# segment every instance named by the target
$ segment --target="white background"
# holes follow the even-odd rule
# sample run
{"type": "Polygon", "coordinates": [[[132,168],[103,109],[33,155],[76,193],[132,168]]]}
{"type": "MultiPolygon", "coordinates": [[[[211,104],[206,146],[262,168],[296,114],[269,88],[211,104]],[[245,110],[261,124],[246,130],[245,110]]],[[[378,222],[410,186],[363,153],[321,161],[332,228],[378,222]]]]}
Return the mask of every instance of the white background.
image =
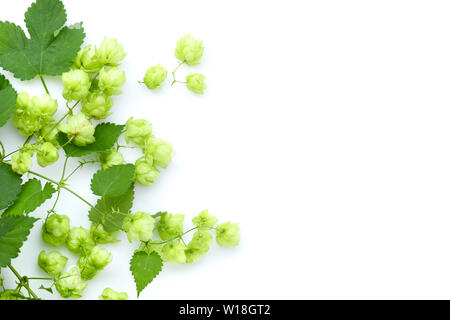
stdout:
{"type": "MultiPolygon", "coordinates": [[[[221,220],[239,222],[243,234],[240,247],[228,249],[215,246],[199,263],[192,265],[168,265],[141,295],[142,299],[194,299],[439,298],[450,298],[450,215],[449,89],[450,85],[450,3],[446,1],[261,1],[157,1],[65,0],[69,22],[84,21],[88,43],[97,44],[106,36],[119,38],[128,53],[123,65],[128,76],[123,95],[116,97],[112,121],[123,123],[131,116],[151,120],[156,135],[172,143],[176,151],[174,161],[151,188],[138,187],[134,209],[153,213],[160,210],[186,214],[187,226],[194,215],[206,207],[221,220]],[[205,73],[209,87],[204,96],[194,95],[180,84],[153,93],[138,83],[148,66],[160,63],[172,71],[177,62],[173,54],[177,39],[189,32],[203,40],[206,48],[201,65],[194,68],[183,67],[179,73],[179,78],[191,71],[205,73]]],[[[89,284],[83,298],[96,299],[105,286],[128,292],[131,298],[137,298],[127,262],[137,244],[129,244],[123,234],[121,244],[107,246],[113,253],[114,261],[89,284]]],[[[42,242],[38,224],[14,265],[25,275],[45,276],[36,263],[39,250],[51,248],[42,242]]],[[[89,226],[88,207],[64,192],[57,211],[71,217],[73,225],[89,226]]],[[[32,1],[2,1],[1,19],[23,23],[23,13],[32,1]]],[[[90,195],[89,178],[97,168],[91,164],[69,186],[95,203],[95,197],[90,195]]],[[[10,122],[0,132],[10,151],[23,142],[10,122]]],[[[16,88],[37,95],[44,91],[36,79],[26,83],[13,82],[16,88]]],[[[63,113],[63,101],[58,80],[49,80],[51,92],[58,97],[63,113]]],[[[56,166],[39,170],[55,178],[59,177],[61,162],[56,166]]],[[[13,276],[4,269],[8,284],[12,284],[13,276]]],[[[50,201],[34,216],[42,216],[50,201]]],[[[136,155],[128,152],[127,161],[134,161],[136,155]]],[[[74,264],[77,257],[64,251],[74,264]]],[[[52,296],[40,292],[45,299],[52,296]]]]}

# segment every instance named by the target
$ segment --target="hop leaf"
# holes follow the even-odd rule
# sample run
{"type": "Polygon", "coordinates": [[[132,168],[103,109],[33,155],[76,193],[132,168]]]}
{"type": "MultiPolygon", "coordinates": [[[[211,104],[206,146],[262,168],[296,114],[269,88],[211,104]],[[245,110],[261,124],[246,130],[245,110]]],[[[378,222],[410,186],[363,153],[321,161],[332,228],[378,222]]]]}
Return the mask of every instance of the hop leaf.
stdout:
{"type": "Polygon", "coordinates": [[[9,22],[0,22],[0,66],[7,70],[12,72],[16,78],[23,80],[28,80],[32,79],[38,75],[45,75],[56,76],[68,71],[82,44],[85,36],[84,32],[82,28],[77,28],[63,27],[67,19],[63,3],[59,0],[38,0],[30,6],[25,14],[25,22],[31,38],[27,38],[21,27],[9,22]]]}
{"type": "Polygon", "coordinates": [[[92,222],[102,224],[106,232],[113,232],[121,229],[122,227],[124,218],[128,215],[132,207],[134,196],[134,185],[132,185],[125,193],[120,196],[116,197],[103,197],[99,199],[95,207],[89,211],[89,217],[92,222]]]}
{"type": "Polygon", "coordinates": [[[136,251],[133,256],[130,262],[130,271],[132,272],[136,285],[138,296],[142,291],[159,273],[162,269],[162,260],[157,252],[153,251],[149,254],[143,251],[136,251]]]}
{"type": "Polygon", "coordinates": [[[13,114],[15,106],[17,94],[8,80],[4,76],[0,74],[0,127],[6,124],[6,123],[13,114]]]}
{"type": "Polygon", "coordinates": [[[110,167],[110,168],[98,170],[94,175],[91,182],[91,189],[93,193],[99,196],[105,196],[114,197],[119,196],[126,192],[129,188],[133,182],[134,172],[134,165],[130,164],[126,164],[124,165],[119,165],[110,167]]]}
{"type": "Polygon", "coordinates": [[[0,210],[9,206],[17,197],[21,189],[21,182],[22,184],[21,176],[13,172],[10,166],[4,163],[0,163],[0,210]]]}
{"type": "Polygon", "coordinates": [[[84,147],[80,147],[73,144],[69,143],[66,135],[60,132],[58,136],[58,142],[63,148],[65,152],[68,157],[80,157],[91,153],[98,152],[105,152],[110,150],[114,145],[124,129],[124,125],[118,125],[110,123],[102,123],[96,126],[94,136],[95,138],[95,142],[84,147]]]}
{"type": "Polygon", "coordinates": [[[36,179],[31,179],[25,183],[22,187],[21,191],[13,205],[8,208],[4,213],[4,215],[21,215],[24,213],[28,213],[32,212],[40,206],[47,200],[51,198],[53,194],[56,190],[54,188],[50,183],[47,183],[41,191],[41,182],[36,179]]]}
{"type": "Polygon", "coordinates": [[[27,238],[34,223],[38,219],[26,216],[2,216],[0,219],[0,267],[5,267],[9,264],[12,259],[17,257],[24,242],[27,238]]]}

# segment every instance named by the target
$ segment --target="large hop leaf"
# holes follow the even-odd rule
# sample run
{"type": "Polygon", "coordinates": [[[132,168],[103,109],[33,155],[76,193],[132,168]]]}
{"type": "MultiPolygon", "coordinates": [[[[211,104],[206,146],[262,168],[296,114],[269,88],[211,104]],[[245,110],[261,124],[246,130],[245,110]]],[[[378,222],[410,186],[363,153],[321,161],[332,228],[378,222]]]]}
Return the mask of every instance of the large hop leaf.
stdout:
{"type": "Polygon", "coordinates": [[[17,94],[10,83],[4,76],[0,74],[0,127],[6,124],[6,123],[13,114],[16,102],[16,98],[17,94]]]}
{"type": "Polygon", "coordinates": [[[59,0],[38,0],[31,5],[25,14],[25,21],[30,37],[27,37],[21,27],[9,22],[0,22],[0,66],[14,74],[14,76],[22,80],[29,80],[34,78],[38,75],[44,75],[57,76],[69,70],[83,42],[85,35],[82,27],[71,28],[64,25],[67,19],[63,3],[59,0]]]}

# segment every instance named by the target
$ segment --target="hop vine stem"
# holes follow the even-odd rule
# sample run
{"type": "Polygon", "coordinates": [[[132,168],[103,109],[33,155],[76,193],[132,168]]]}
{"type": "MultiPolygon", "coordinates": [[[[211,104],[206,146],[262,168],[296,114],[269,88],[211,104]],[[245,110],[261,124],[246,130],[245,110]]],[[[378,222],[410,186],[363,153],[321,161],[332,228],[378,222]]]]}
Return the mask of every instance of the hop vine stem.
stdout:
{"type": "Polygon", "coordinates": [[[17,278],[18,278],[19,282],[19,286],[23,286],[28,292],[32,298],[38,300],[40,299],[34,292],[30,287],[28,282],[29,278],[25,277],[22,277],[14,267],[10,264],[9,263],[8,267],[17,278]]]}

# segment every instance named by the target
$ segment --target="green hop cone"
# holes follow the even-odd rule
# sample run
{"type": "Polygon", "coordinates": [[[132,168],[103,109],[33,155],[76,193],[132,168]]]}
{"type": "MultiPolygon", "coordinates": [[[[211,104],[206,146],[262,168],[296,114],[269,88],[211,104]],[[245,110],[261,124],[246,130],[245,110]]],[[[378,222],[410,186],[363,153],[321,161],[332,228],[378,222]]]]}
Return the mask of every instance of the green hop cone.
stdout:
{"type": "Polygon", "coordinates": [[[111,233],[104,230],[104,228],[102,224],[92,224],[90,230],[91,236],[95,243],[103,244],[112,243],[118,242],[117,238],[120,232],[121,231],[111,232],[111,233]]]}
{"type": "Polygon", "coordinates": [[[68,235],[66,242],[66,246],[71,252],[76,253],[88,253],[95,245],[95,243],[91,236],[90,232],[86,229],[82,227],[76,227],[71,229],[68,235]]]}
{"type": "Polygon", "coordinates": [[[139,211],[132,215],[126,217],[123,224],[123,230],[127,233],[127,237],[130,242],[134,241],[133,240],[146,242],[151,240],[152,236],[153,228],[154,228],[155,220],[150,214],[143,212],[139,211]]]}
{"type": "Polygon", "coordinates": [[[112,260],[112,255],[105,248],[101,248],[95,245],[87,254],[82,254],[80,258],[77,263],[77,264],[81,271],[80,273],[83,280],[91,280],[97,273],[105,268],[112,260]]]}
{"type": "Polygon", "coordinates": [[[186,84],[188,89],[193,92],[197,94],[203,94],[205,89],[207,88],[207,87],[204,81],[205,81],[205,77],[203,74],[197,73],[190,73],[186,78],[186,84]]]}
{"type": "Polygon", "coordinates": [[[68,139],[72,141],[76,145],[82,147],[95,142],[95,136],[94,138],[95,129],[91,122],[86,117],[82,112],[78,114],[69,116],[66,122],[59,125],[58,128],[60,131],[66,134],[68,139]]]}
{"type": "Polygon", "coordinates": [[[126,123],[126,131],[124,136],[127,143],[130,143],[130,141],[137,145],[137,146],[144,147],[147,139],[151,136],[152,132],[152,126],[147,120],[143,119],[137,119],[135,120],[131,117],[126,123]]]}
{"type": "Polygon", "coordinates": [[[124,161],[123,155],[119,152],[116,150],[111,150],[111,151],[103,153],[100,155],[101,169],[105,169],[109,168],[113,166],[122,164],[124,161]]]}
{"type": "Polygon", "coordinates": [[[99,62],[104,65],[111,66],[118,66],[123,59],[125,58],[126,54],[124,51],[123,45],[119,43],[117,39],[109,38],[105,37],[99,47],[95,49],[95,54],[98,58],[99,62]]]}
{"type": "Polygon", "coordinates": [[[110,288],[105,288],[102,293],[99,297],[99,300],[128,300],[128,294],[125,292],[117,292],[110,288]]]}
{"type": "Polygon", "coordinates": [[[50,100],[48,94],[42,98],[31,98],[25,91],[18,94],[16,101],[16,105],[14,113],[14,124],[22,135],[29,136],[38,131],[44,126],[46,122],[53,121],[51,117],[56,109],[54,105],[55,101],[50,100]],[[46,105],[47,102],[49,106],[46,105]]]}
{"type": "Polygon", "coordinates": [[[41,140],[39,141],[44,141],[49,142],[55,145],[57,145],[57,136],[59,132],[57,128],[55,127],[54,123],[51,123],[46,125],[40,130],[40,134],[41,140]]]}
{"type": "Polygon", "coordinates": [[[113,67],[107,70],[104,67],[100,72],[98,85],[100,89],[104,91],[105,94],[110,95],[117,95],[121,93],[120,89],[124,84],[126,80],[125,72],[121,70],[116,67],[113,67]]]}
{"type": "Polygon", "coordinates": [[[145,76],[144,77],[144,82],[147,87],[152,90],[161,88],[161,85],[165,80],[167,76],[167,70],[159,64],[158,65],[150,67],[146,72],[145,76]]]}
{"type": "Polygon", "coordinates": [[[157,229],[160,236],[162,240],[169,240],[182,234],[183,234],[183,227],[184,215],[180,214],[166,214],[161,217],[157,224],[157,229]]]}
{"type": "Polygon", "coordinates": [[[155,168],[151,161],[148,160],[144,157],[140,157],[135,163],[135,175],[134,177],[135,181],[142,185],[147,186],[154,183],[159,177],[159,169],[155,168]]]}
{"type": "Polygon", "coordinates": [[[94,118],[95,120],[99,120],[107,118],[111,113],[109,112],[113,105],[113,101],[109,96],[102,92],[98,91],[94,91],[89,93],[82,101],[82,111],[86,116],[94,118]]]}
{"type": "Polygon", "coordinates": [[[56,289],[60,294],[64,298],[80,298],[83,290],[87,287],[87,283],[82,280],[79,268],[75,266],[68,272],[61,274],[58,278],[55,284],[56,289]]]}
{"type": "Polygon", "coordinates": [[[90,87],[91,83],[89,76],[85,71],[81,70],[72,70],[62,74],[62,80],[64,88],[63,97],[69,102],[73,100],[77,101],[86,97],[89,92],[90,87]]]}
{"type": "Polygon", "coordinates": [[[161,252],[161,256],[162,260],[166,262],[182,264],[186,263],[186,257],[185,250],[187,249],[186,245],[185,245],[179,241],[170,241],[169,243],[165,244],[162,248],[161,252]]]}
{"type": "Polygon", "coordinates": [[[172,146],[168,143],[160,139],[154,139],[151,137],[146,140],[144,151],[144,153],[147,159],[153,159],[153,163],[158,166],[162,168],[166,168],[171,161],[172,160],[173,150],[172,146]]]}
{"type": "Polygon", "coordinates": [[[209,250],[212,242],[212,238],[211,234],[207,231],[203,230],[198,230],[194,235],[192,239],[188,244],[186,251],[185,249],[186,259],[186,263],[194,263],[201,259],[209,250]]]}
{"type": "Polygon", "coordinates": [[[86,72],[90,73],[94,73],[100,71],[100,70],[103,66],[102,62],[100,61],[98,56],[96,54],[96,50],[90,47],[92,46],[90,45],[83,47],[79,52],[74,62],[74,66],[76,69],[80,69],[86,72]]]}
{"type": "Polygon", "coordinates": [[[47,121],[53,121],[53,117],[52,119],[53,114],[57,111],[58,105],[56,100],[51,98],[49,94],[44,94],[38,97],[33,97],[31,101],[31,107],[33,111],[34,114],[47,121]]]}
{"type": "Polygon", "coordinates": [[[51,251],[47,253],[42,249],[38,257],[38,263],[39,267],[47,273],[56,276],[60,274],[63,270],[66,265],[68,258],[63,255],[57,251],[51,251]]]}
{"type": "Polygon", "coordinates": [[[226,222],[221,224],[217,226],[216,231],[216,242],[220,245],[226,247],[230,247],[237,246],[239,243],[240,239],[239,228],[237,223],[226,222]]]}
{"type": "Polygon", "coordinates": [[[177,41],[175,52],[175,56],[181,61],[185,62],[187,65],[191,66],[198,65],[203,55],[204,49],[202,41],[193,37],[189,33],[177,41]]]}
{"type": "Polygon", "coordinates": [[[36,151],[38,164],[42,167],[45,167],[57,161],[59,157],[58,149],[51,143],[49,142],[44,142],[44,143],[37,147],[36,151]]]}
{"type": "Polygon", "coordinates": [[[12,170],[17,173],[21,175],[25,174],[32,166],[32,162],[31,158],[33,155],[33,153],[26,151],[21,151],[19,152],[14,154],[11,159],[12,161],[12,170]]]}
{"type": "Polygon", "coordinates": [[[65,215],[61,215],[53,214],[48,217],[47,221],[43,224],[42,229],[42,237],[45,242],[51,245],[56,246],[60,246],[64,244],[69,234],[70,228],[70,221],[69,217],[65,215]]]}
{"type": "Polygon", "coordinates": [[[210,215],[208,210],[202,210],[197,216],[192,219],[193,224],[199,227],[207,227],[212,228],[218,221],[218,220],[215,216],[211,215],[210,215]]]}

